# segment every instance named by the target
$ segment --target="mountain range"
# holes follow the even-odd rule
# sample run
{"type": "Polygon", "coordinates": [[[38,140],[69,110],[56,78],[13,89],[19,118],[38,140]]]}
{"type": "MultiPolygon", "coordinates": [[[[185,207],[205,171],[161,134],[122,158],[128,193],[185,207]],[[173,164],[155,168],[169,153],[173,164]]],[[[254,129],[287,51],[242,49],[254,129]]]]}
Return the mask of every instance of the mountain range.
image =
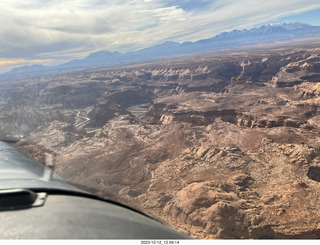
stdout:
{"type": "Polygon", "coordinates": [[[5,81],[18,80],[41,75],[52,74],[58,74],[88,69],[93,68],[97,68],[124,64],[135,63],[160,59],[207,52],[240,47],[245,46],[249,46],[295,40],[301,38],[306,38],[320,36],[320,26],[316,26],[300,23],[281,23],[279,24],[269,24],[250,29],[236,30],[219,34],[214,37],[193,42],[188,42],[180,43],[168,41],[158,45],[153,46],[136,51],[125,53],[102,51],[92,53],[83,59],[72,60],[63,64],[55,66],[48,66],[38,65],[26,66],[15,68],[8,72],[0,74],[0,81],[5,81]]]}

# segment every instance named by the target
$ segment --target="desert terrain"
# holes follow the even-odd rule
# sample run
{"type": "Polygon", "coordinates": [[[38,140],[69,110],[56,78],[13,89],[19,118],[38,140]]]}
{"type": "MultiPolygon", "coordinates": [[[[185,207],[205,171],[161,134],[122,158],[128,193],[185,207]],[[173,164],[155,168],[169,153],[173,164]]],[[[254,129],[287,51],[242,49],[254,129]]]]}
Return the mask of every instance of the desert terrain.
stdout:
{"type": "Polygon", "coordinates": [[[2,82],[0,90],[0,131],[1,139],[12,142],[20,149],[44,164],[46,154],[54,155],[54,170],[65,181],[90,192],[126,203],[197,239],[320,238],[320,224],[320,109],[320,46],[296,45],[294,46],[245,49],[186,57],[155,62],[102,68],[58,75],[51,75],[14,82],[2,82]]]}

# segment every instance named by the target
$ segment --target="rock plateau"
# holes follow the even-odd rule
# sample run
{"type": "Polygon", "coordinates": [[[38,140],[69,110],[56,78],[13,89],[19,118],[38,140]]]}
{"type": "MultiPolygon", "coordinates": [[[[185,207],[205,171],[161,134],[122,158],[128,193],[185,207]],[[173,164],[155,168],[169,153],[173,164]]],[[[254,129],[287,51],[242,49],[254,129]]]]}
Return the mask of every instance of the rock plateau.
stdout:
{"type": "Polygon", "coordinates": [[[46,154],[54,155],[55,171],[66,181],[76,186],[108,198],[113,198],[133,206],[193,237],[202,239],[245,238],[319,238],[320,224],[320,123],[319,97],[320,67],[320,47],[299,44],[295,47],[259,49],[210,54],[142,64],[95,69],[63,75],[50,75],[17,82],[3,83],[0,90],[1,114],[0,135],[5,139],[18,141],[15,145],[44,164],[46,154]]]}

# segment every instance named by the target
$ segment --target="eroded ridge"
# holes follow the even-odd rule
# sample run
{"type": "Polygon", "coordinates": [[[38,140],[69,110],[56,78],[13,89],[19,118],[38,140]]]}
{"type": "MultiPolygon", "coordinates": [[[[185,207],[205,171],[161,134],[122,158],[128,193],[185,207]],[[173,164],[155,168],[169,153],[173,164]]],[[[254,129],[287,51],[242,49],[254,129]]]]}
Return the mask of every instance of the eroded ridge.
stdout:
{"type": "Polygon", "coordinates": [[[110,68],[104,68],[69,74],[30,79],[22,82],[5,84],[1,88],[1,117],[0,132],[3,137],[20,140],[16,145],[43,163],[45,151],[54,156],[56,172],[65,180],[87,190],[131,204],[180,230],[198,238],[319,238],[320,171],[319,146],[320,139],[319,108],[320,47],[310,48],[294,48],[227,53],[198,56],[145,64],[110,68]]]}

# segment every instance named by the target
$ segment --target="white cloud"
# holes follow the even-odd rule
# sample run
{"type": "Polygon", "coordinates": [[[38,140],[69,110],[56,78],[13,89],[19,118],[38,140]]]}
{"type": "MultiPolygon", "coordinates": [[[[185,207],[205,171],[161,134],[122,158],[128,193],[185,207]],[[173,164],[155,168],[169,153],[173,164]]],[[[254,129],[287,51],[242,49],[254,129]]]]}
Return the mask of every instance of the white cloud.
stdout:
{"type": "Polygon", "coordinates": [[[261,23],[265,23],[283,17],[313,9],[320,8],[320,4],[318,0],[235,0],[216,0],[212,1],[204,0],[185,0],[181,1],[171,0],[73,0],[66,1],[59,0],[1,0],[0,5],[0,54],[1,58],[30,58],[34,59],[56,57],[60,53],[65,59],[99,50],[111,50],[128,51],[132,49],[156,44],[166,40],[179,41],[194,41],[205,38],[209,38],[223,31],[238,28],[249,28],[261,23]]]}

